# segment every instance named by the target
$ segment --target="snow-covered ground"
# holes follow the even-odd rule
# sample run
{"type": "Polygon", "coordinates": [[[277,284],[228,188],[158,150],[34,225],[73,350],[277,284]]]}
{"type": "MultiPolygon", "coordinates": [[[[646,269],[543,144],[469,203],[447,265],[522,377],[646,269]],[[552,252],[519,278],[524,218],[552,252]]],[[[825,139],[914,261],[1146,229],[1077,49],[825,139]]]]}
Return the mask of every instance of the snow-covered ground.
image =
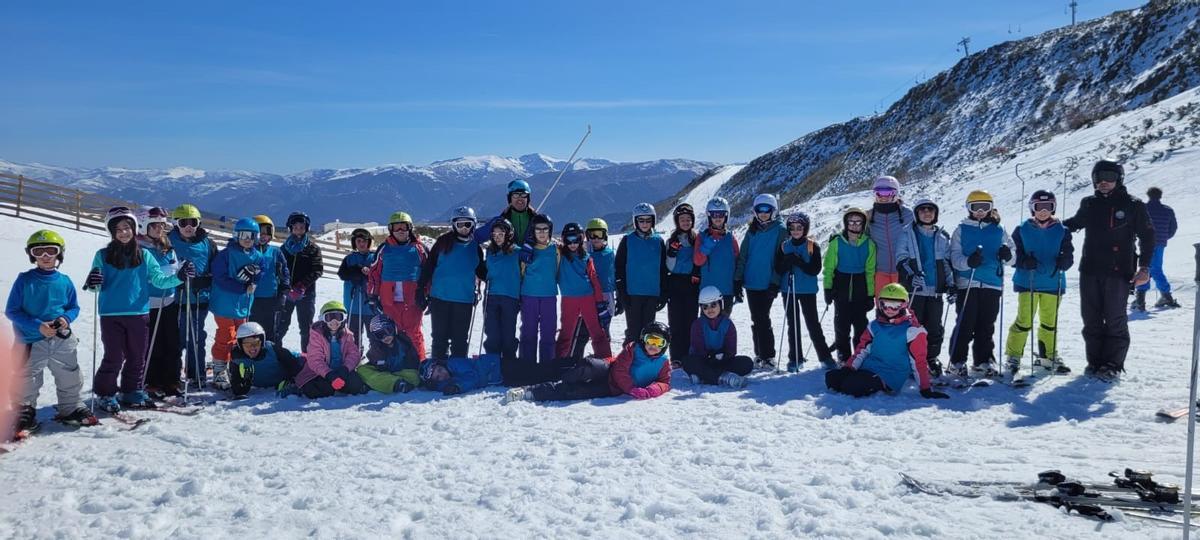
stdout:
{"type": "MultiPolygon", "coordinates": [[[[1104,481],[1109,470],[1131,467],[1155,470],[1162,480],[1183,482],[1186,426],[1154,422],[1158,407],[1186,403],[1195,289],[1190,243],[1200,242],[1195,176],[1200,175],[1200,152],[1189,146],[1160,161],[1140,160],[1129,176],[1130,190],[1141,194],[1150,184],[1161,186],[1181,219],[1181,230],[1168,251],[1167,270],[1186,309],[1154,311],[1131,321],[1133,343],[1123,383],[1112,387],[1077,376],[1084,366],[1077,294],[1069,291],[1062,309],[1061,339],[1064,356],[1076,374],[1049,378],[1023,391],[1001,386],[952,392],[949,401],[923,401],[911,386],[901,395],[854,399],[825,392],[822,370],[810,366],[799,374],[755,374],[744,391],[692,386],[678,371],[670,394],[640,403],[619,398],[573,403],[500,405],[501,387],[452,398],[422,391],[400,396],[370,395],[314,401],[257,393],[249,401],[219,404],[192,418],[144,412],[153,422],[131,433],[108,426],[66,432],[53,425],[0,461],[0,538],[418,537],[701,537],[1176,538],[1179,531],[1133,520],[1106,524],[1065,515],[1046,505],[916,495],[898,484],[900,470],[926,480],[1032,480],[1038,471],[1055,467],[1083,480],[1104,481]]],[[[965,190],[982,185],[994,192],[1009,227],[1025,214],[1010,162],[923,187],[943,205],[943,223],[957,222],[965,190]]],[[[1015,160],[1036,163],[1021,173],[1037,175],[1036,160],[1060,151],[1084,156],[1076,171],[1086,180],[1093,138],[1120,130],[1120,117],[1024,152],[1015,160]]],[[[0,261],[0,291],[6,294],[16,273],[28,267],[20,247],[39,224],[0,217],[0,245],[11,255],[0,261]]],[[[69,231],[65,271],[79,281],[102,237],[69,231]]],[[[824,238],[846,204],[868,204],[862,193],[805,203],[824,238]]],[[[85,293],[83,314],[77,322],[84,370],[91,372],[93,308],[85,293]]],[[[742,352],[750,352],[748,312],[742,305],[734,309],[742,352]]],[[[48,380],[39,404],[43,421],[52,416],[53,386],[48,380]]],[[[1027,183],[1026,192],[1056,185],[1060,169],[1027,183]]],[[[340,297],[340,282],[322,280],[319,302],[340,297]]],[[[1009,294],[1004,327],[1011,322],[1015,299],[1009,294]]],[[[475,320],[472,349],[478,346],[481,323],[475,320]]],[[[1083,192],[1075,189],[1070,195],[1073,210],[1083,192]]],[[[625,325],[617,318],[612,332],[619,336],[625,325]]],[[[297,348],[295,329],[284,344],[297,348]]],[[[1175,100],[1198,99],[1194,91],[1175,100]]]]}

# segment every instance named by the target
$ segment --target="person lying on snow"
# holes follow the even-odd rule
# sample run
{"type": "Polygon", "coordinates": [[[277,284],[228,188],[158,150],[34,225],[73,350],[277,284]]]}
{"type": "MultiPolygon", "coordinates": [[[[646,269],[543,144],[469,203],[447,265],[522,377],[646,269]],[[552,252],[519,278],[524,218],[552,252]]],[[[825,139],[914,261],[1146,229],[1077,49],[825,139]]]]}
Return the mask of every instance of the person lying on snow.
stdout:
{"type": "Polygon", "coordinates": [[[484,354],[473,358],[453,357],[445,359],[428,358],[420,365],[420,382],[425,388],[441,392],[445,395],[454,395],[489,386],[501,384],[500,354],[484,354]]]}
{"type": "Polygon", "coordinates": [[[826,373],[826,384],[829,389],[856,397],[863,397],[881,391],[896,395],[900,392],[910,375],[914,375],[919,385],[921,397],[928,399],[946,399],[949,395],[931,389],[931,381],[926,360],[926,332],[908,309],[908,293],[901,284],[892,283],[883,287],[877,300],[876,319],[869,324],[860,339],[856,352],[843,367],[826,373]]]}
{"type": "Polygon", "coordinates": [[[230,380],[230,393],[233,398],[238,399],[246,397],[253,388],[269,388],[278,389],[286,385],[288,380],[283,367],[285,358],[298,365],[300,361],[299,355],[290,351],[282,346],[267,340],[265,330],[259,323],[247,322],[240,325],[237,329],[235,345],[231,353],[230,380]]]}
{"type": "Polygon", "coordinates": [[[614,359],[588,357],[580,360],[573,369],[567,370],[560,380],[524,387],[516,387],[509,390],[502,403],[506,404],[515,401],[552,401],[589,399],[612,396],[627,395],[639,400],[655,398],[670,390],[670,363],[667,352],[670,330],[666,324],[652,320],[643,329],[638,339],[626,345],[621,353],[614,359]]]}
{"type": "Polygon", "coordinates": [[[385,314],[380,313],[370,321],[368,334],[370,346],[367,356],[367,362],[357,368],[357,373],[371,389],[383,393],[407,393],[419,385],[418,367],[421,361],[411,340],[404,333],[398,332],[396,324],[385,314]]]}

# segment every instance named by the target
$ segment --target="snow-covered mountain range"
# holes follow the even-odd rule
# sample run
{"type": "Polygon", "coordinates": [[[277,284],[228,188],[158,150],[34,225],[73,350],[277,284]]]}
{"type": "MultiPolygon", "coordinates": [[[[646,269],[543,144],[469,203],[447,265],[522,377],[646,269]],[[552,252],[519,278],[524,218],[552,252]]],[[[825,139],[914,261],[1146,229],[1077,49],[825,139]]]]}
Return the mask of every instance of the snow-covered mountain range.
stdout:
{"type": "MultiPolygon", "coordinates": [[[[420,166],[392,164],[368,168],[312,169],[288,175],[238,170],[207,171],[186,167],[147,169],[108,167],[87,169],[0,161],[0,170],[109,196],[170,207],[187,201],[231,216],[264,213],[280,219],[293,210],[307,210],[316,224],[333,221],[383,221],[392,211],[405,210],[421,222],[443,218],[455,206],[468,203],[485,215],[494,214],[504,203],[504,186],[515,178],[526,178],[534,187],[537,202],[568,162],[543,154],[528,154],[515,158],[490,155],[461,157],[420,166]]],[[[668,197],[714,164],[678,158],[634,163],[619,163],[604,159],[589,158],[576,161],[544,209],[577,220],[624,211],[637,202],[668,197]]]]}

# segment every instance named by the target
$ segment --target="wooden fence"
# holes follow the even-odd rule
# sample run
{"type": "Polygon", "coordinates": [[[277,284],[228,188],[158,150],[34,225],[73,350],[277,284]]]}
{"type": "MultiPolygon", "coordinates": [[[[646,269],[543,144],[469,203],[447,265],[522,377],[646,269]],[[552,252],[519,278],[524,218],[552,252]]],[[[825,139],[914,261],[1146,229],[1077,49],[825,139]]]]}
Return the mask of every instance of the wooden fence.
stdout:
{"type": "MultiPolygon", "coordinates": [[[[135,210],[145,205],[93,193],[65,187],[0,171],[0,214],[107,236],[105,217],[110,207],[125,206],[135,210]]],[[[202,211],[202,225],[221,247],[231,237],[234,224],[237,218],[229,218],[202,211]]],[[[313,240],[322,248],[325,276],[335,276],[342,260],[349,252],[342,244],[318,239],[313,235],[313,240]]],[[[280,222],[275,228],[275,239],[286,237],[286,227],[280,222]]]]}

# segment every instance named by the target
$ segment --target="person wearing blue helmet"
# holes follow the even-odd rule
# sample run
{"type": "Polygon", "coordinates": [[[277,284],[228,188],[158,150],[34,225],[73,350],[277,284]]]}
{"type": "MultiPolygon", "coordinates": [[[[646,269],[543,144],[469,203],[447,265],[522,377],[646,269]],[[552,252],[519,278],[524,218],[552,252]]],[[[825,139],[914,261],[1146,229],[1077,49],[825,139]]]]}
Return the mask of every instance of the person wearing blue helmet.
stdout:
{"type": "Polygon", "coordinates": [[[474,233],[476,242],[481,245],[489,241],[491,237],[492,228],[502,219],[507,220],[513,226],[516,245],[533,245],[533,231],[530,225],[539,214],[532,206],[532,197],[530,184],[522,179],[515,179],[507,184],[507,207],[499,214],[477,227],[474,233]]]}
{"type": "Polygon", "coordinates": [[[228,390],[231,384],[228,369],[232,351],[236,344],[238,327],[248,321],[257,286],[263,273],[261,268],[270,261],[255,247],[261,230],[253,218],[242,218],[235,223],[233,235],[226,247],[219,251],[212,263],[213,285],[210,302],[210,310],[213,314],[217,327],[211,351],[213,362],[213,385],[222,390],[228,390]]]}

